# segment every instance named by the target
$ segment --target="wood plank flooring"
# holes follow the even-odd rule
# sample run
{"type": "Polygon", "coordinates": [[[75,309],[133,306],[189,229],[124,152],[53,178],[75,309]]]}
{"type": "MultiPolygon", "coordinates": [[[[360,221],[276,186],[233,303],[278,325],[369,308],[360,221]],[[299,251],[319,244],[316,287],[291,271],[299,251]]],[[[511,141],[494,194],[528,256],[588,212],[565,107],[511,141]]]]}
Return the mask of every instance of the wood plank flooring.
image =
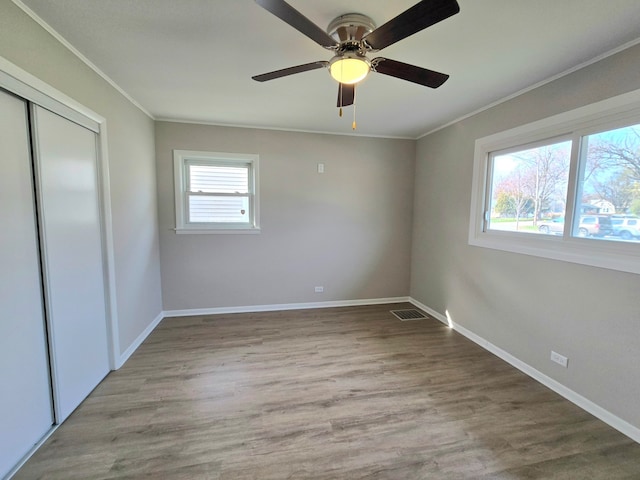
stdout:
{"type": "Polygon", "coordinates": [[[16,475],[15,479],[211,479],[215,480],[284,479],[518,479],[640,479],[640,446],[434,319],[402,322],[389,313],[390,309],[411,307],[403,304],[165,319],[119,372],[112,372],[16,475]]]}

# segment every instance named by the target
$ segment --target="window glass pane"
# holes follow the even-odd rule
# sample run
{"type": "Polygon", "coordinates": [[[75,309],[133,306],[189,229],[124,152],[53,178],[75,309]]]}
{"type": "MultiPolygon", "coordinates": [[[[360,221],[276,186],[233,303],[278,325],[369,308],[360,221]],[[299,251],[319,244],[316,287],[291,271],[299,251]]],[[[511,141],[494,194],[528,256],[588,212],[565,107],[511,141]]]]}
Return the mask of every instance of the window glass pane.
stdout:
{"type": "Polygon", "coordinates": [[[574,226],[572,235],[607,240],[640,242],[640,235],[637,220],[640,215],[640,124],[590,135],[583,137],[581,147],[579,220],[574,226]]]}
{"type": "Polygon", "coordinates": [[[492,164],[491,193],[489,210],[488,229],[528,233],[563,234],[571,148],[571,141],[564,141],[515,152],[502,154],[498,153],[491,155],[492,164]]]}
{"type": "Polygon", "coordinates": [[[194,223],[209,223],[213,222],[226,223],[247,223],[250,221],[249,208],[249,197],[224,196],[220,197],[213,196],[189,195],[188,198],[189,205],[188,206],[189,222],[194,223]]]}
{"type": "Polygon", "coordinates": [[[219,166],[213,165],[189,165],[189,191],[194,192],[219,193],[248,193],[249,189],[249,171],[248,167],[219,166]]]}

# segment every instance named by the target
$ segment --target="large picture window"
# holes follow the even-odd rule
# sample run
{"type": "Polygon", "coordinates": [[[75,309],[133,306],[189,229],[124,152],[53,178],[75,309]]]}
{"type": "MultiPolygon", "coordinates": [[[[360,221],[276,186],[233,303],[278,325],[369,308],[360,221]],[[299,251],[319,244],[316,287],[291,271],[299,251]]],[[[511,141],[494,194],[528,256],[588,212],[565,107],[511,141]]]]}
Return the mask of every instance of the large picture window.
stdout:
{"type": "Polygon", "coordinates": [[[176,232],[181,233],[245,233],[258,231],[258,208],[257,185],[258,157],[254,155],[188,151],[176,150],[174,154],[174,168],[176,192],[176,232]]]}
{"type": "Polygon", "coordinates": [[[477,140],[475,154],[473,192],[469,244],[640,273],[640,90],[545,120],[477,140]]]}

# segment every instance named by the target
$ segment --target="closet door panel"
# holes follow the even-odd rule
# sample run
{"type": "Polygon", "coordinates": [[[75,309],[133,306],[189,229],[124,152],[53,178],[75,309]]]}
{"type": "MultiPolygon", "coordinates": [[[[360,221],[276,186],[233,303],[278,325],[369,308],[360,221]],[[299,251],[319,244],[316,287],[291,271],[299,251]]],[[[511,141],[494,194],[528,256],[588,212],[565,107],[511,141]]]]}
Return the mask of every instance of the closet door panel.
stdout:
{"type": "Polygon", "coordinates": [[[0,224],[2,228],[0,235],[0,464],[0,478],[4,476],[44,435],[52,426],[53,421],[39,259],[26,105],[24,101],[0,91],[0,203],[0,224]]]}
{"type": "Polygon", "coordinates": [[[40,107],[34,107],[35,151],[40,204],[41,230],[44,247],[43,253],[46,301],[52,349],[54,394],[57,422],[62,422],[109,372],[104,281],[95,133],[40,107]]]}

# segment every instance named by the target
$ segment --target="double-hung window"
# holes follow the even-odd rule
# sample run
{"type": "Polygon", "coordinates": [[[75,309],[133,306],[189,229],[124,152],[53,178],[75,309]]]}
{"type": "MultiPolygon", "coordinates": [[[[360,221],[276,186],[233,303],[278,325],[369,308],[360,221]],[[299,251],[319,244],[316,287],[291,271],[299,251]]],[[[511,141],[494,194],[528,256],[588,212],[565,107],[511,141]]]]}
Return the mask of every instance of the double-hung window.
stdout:
{"type": "Polygon", "coordinates": [[[174,150],[174,171],[176,210],[176,233],[255,233],[259,232],[258,179],[258,155],[174,150]]]}
{"type": "Polygon", "coordinates": [[[469,240],[471,245],[504,250],[636,273],[640,272],[640,90],[547,119],[476,140],[469,240]]]}

